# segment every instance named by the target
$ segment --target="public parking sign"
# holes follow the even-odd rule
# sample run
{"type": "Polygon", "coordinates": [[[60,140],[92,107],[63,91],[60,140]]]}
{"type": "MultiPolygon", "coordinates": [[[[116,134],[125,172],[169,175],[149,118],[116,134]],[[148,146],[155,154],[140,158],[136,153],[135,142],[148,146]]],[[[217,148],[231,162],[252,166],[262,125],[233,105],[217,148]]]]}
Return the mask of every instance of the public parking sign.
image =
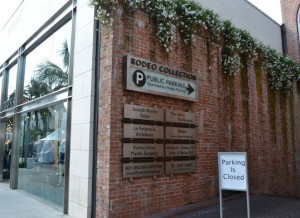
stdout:
{"type": "Polygon", "coordinates": [[[198,94],[197,75],[190,73],[167,66],[156,63],[143,59],[135,57],[129,56],[125,56],[124,63],[125,61],[125,79],[126,77],[125,85],[127,90],[142,92],[165,96],[182,99],[190,101],[198,101],[198,94]]]}

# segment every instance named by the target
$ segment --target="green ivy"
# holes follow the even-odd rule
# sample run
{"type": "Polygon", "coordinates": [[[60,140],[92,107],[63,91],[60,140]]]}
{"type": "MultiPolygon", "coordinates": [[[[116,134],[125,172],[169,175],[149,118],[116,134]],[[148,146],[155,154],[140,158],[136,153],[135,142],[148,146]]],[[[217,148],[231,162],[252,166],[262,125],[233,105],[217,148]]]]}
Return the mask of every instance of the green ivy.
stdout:
{"type": "Polygon", "coordinates": [[[250,60],[255,57],[260,57],[264,69],[268,75],[270,87],[283,93],[289,93],[292,89],[294,80],[300,80],[300,66],[296,62],[259,42],[250,35],[247,31],[236,28],[230,21],[222,21],[218,15],[212,11],[204,8],[194,0],[90,0],[90,4],[98,9],[96,17],[104,26],[112,26],[112,15],[120,3],[134,12],[141,9],[146,11],[155,25],[155,32],[162,47],[166,52],[170,52],[172,47],[172,43],[176,41],[177,28],[184,43],[188,45],[192,45],[194,41],[194,37],[199,29],[208,29],[210,39],[223,43],[222,57],[222,61],[224,73],[230,76],[235,74],[239,71],[241,62],[240,57],[243,56],[250,60]]]}

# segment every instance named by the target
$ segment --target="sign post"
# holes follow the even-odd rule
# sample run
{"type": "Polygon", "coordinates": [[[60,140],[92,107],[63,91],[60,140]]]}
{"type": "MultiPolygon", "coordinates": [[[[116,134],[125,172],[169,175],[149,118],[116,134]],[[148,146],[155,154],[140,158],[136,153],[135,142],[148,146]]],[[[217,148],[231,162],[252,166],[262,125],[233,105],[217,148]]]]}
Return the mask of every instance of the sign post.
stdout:
{"type": "Polygon", "coordinates": [[[226,190],[245,191],[247,198],[247,217],[250,218],[250,204],[249,191],[248,182],[247,159],[247,152],[218,152],[219,175],[219,186],[220,208],[220,217],[223,218],[222,192],[222,190],[226,190]]]}

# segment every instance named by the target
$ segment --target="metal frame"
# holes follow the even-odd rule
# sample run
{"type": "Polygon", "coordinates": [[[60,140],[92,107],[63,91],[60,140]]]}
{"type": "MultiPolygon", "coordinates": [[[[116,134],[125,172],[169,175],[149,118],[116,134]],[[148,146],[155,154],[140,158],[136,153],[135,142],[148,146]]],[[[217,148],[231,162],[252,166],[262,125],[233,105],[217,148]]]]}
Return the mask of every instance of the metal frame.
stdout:
{"type": "Polygon", "coordinates": [[[247,202],[247,217],[250,218],[250,201],[249,192],[248,173],[248,165],[247,156],[247,152],[218,152],[218,160],[219,178],[219,192],[220,210],[220,218],[223,218],[223,209],[222,194],[222,190],[229,190],[244,191],[246,192],[247,202]],[[220,156],[221,154],[236,155],[244,155],[245,159],[246,166],[245,169],[245,174],[247,179],[246,182],[246,189],[223,189],[221,184],[221,171],[220,156]]]}

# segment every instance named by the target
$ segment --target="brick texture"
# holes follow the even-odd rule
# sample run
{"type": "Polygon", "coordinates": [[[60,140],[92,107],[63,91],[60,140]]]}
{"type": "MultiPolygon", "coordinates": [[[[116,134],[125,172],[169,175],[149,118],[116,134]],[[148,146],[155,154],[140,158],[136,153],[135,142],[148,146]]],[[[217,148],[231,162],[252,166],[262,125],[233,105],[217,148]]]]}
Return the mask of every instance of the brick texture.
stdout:
{"type": "Polygon", "coordinates": [[[281,0],[282,14],[283,22],[286,26],[287,44],[288,55],[298,62],[300,61],[299,44],[299,37],[297,23],[297,14],[299,9],[300,1],[298,0],[281,0]]]}
{"type": "Polygon", "coordinates": [[[186,48],[181,41],[179,36],[170,54],[163,53],[153,32],[153,26],[146,13],[139,11],[133,14],[120,7],[114,17],[114,24],[112,29],[103,29],[102,34],[100,95],[97,173],[97,217],[141,217],[199,202],[203,202],[212,199],[218,198],[218,173],[217,152],[224,151],[248,151],[248,163],[250,192],[254,193],[293,196],[297,195],[297,176],[299,172],[299,148],[299,116],[293,112],[299,111],[300,105],[299,98],[296,87],[294,96],[283,96],[269,89],[267,82],[267,77],[258,60],[248,61],[248,67],[244,68],[234,77],[224,76],[221,63],[222,46],[211,41],[206,31],[200,31],[192,48],[186,48]],[[196,113],[196,121],[198,125],[196,150],[197,156],[197,171],[191,175],[185,174],[176,174],[171,177],[166,175],[159,176],[155,179],[148,177],[135,178],[131,181],[122,178],[122,141],[123,129],[122,120],[124,104],[132,103],[139,105],[184,111],[190,110],[196,113]],[[128,54],[188,71],[197,74],[199,91],[198,103],[155,95],[124,90],[123,77],[123,57],[128,54]]]}
{"type": "MultiPolygon", "coordinates": [[[[300,0],[281,0],[282,14],[283,22],[286,26],[287,48],[287,55],[289,56],[299,63],[300,61],[300,38],[299,32],[300,22],[300,18],[298,18],[298,14],[300,16],[299,8],[300,6],[300,0]]],[[[294,113],[294,117],[291,119],[295,125],[291,125],[292,127],[294,126],[294,132],[299,134],[300,129],[299,125],[300,120],[300,116],[299,112],[300,104],[299,100],[300,88],[298,81],[296,85],[295,83],[292,109],[294,113]]],[[[295,146],[291,148],[296,152],[295,159],[296,165],[295,169],[297,177],[295,178],[297,182],[297,190],[298,196],[300,191],[300,179],[299,181],[300,173],[300,135],[295,133],[294,142],[295,146]]]]}

